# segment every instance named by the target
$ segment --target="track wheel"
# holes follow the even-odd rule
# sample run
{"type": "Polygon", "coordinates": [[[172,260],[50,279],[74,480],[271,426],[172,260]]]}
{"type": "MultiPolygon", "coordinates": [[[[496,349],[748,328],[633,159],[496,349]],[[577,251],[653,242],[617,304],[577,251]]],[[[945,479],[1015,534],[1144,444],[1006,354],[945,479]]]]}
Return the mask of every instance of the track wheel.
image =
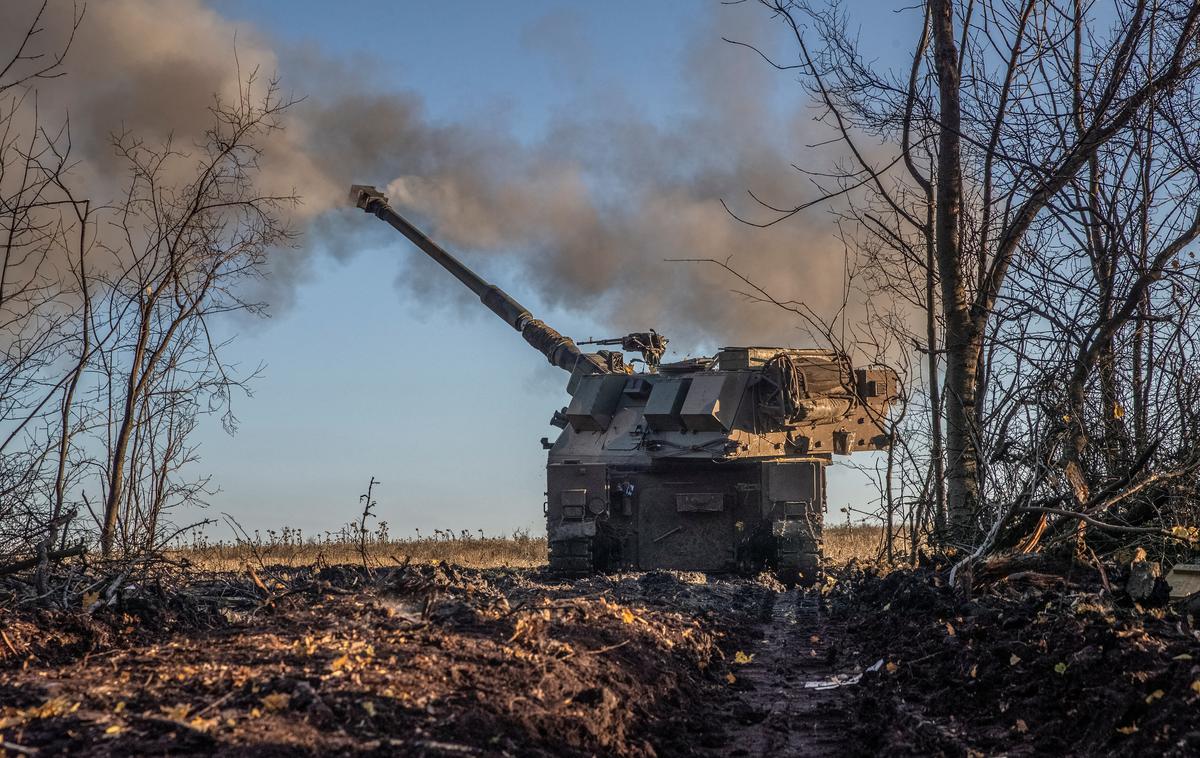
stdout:
{"type": "Polygon", "coordinates": [[[820,545],[808,524],[801,520],[777,521],[773,524],[773,535],[775,539],[775,566],[778,579],[787,586],[812,586],[819,581],[821,573],[820,545]]]}
{"type": "Polygon", "coordinates": [[[549,542],[549,567],[552,572],[566,576],[579,576],[594,572],[593,538],[578,538],[549,542]]]}

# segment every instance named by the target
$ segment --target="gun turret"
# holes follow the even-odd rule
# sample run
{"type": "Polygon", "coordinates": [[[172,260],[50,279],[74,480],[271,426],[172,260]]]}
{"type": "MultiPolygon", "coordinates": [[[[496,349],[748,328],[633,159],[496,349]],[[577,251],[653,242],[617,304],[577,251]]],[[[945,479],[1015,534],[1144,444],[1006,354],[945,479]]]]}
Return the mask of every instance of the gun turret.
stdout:
{"type": "Polygon", "coordinates": [[[583,353],[573,341],[538,319],[534,318],[528,310],[500,288],[485,281],[404,218],[389,205],[386,197],[373,186],[352,185],[349,196],[355,206],[384,220],[476,294],[484,305],[519,332],[527,342],[546,356],[550,363],[574,374],[593,374],[612,373],[623,370],[623,358],[621,354],[604,351],[597,353],[583,353]]]}

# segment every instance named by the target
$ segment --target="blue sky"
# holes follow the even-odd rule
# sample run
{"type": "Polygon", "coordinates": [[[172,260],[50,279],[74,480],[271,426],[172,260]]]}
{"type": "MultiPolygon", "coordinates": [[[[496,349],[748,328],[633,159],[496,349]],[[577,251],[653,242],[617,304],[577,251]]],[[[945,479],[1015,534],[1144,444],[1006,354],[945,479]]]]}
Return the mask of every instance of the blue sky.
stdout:
{"type": "MultiPolygon", "coordinates": [[[[231,325],[240,335],[230,355],[245,366],[265,365],[251,398],[236,399],[241,430],[231,438],[214,422],[203,426],[200,469],[213,474],[220,493],[211,498],[210,517],[228,511],[251,530],[294,526],[310,534],[337,527],[356,516],[358,496],[372,475],[383,483],[376,489],[379,516],[398,534],[435,529],[541,530],[544,454],[537,440],[557,431],[547,424],[552,411],[566,402],[565,376],[528,348],[515,332],[482,309],[448,306],[394,284],[420,254],[397,236],[390,245],[360,250],[347,261],[318,254],[310,276],[271,320],[231,325]]],[[[211,7],[268,35],[286,65],[289,51],[316,49],[347,62],[375,87],[417,92],[431,118],[452,123],[491,118],[521,141],[536,141],[554,116],[572,108],[580,92],[613,91],[649,121],[666,121],[688,101],[681,60],[686,40],[730,23],[747,23],[769,40],[776,31],[759,7],[726,8],[703,2],[468,2],[344,3],[213,0],[211,7]]],[[[549,309],[516,271],[495,265],[487,273],[537,314],[577,338],[608,335],[606,325],[575,309],[549,309]]],[[[864,4],[864,37],[885,56],[908,46],[907,24],[889,28],[890,8],[864,4]]],[[[837,507],[870,496],[859,476],[837,466],[831,474],[830,519],[842,520],[837,507]]],[[[799,90],[782,74],[778,98],[800,98],[799,90]]],[[[284,84],[304,93],[305,81],[290,80],[283,69],[284,84]]],[[[380,223],[363,215],[362,224],[380,223]]]]}

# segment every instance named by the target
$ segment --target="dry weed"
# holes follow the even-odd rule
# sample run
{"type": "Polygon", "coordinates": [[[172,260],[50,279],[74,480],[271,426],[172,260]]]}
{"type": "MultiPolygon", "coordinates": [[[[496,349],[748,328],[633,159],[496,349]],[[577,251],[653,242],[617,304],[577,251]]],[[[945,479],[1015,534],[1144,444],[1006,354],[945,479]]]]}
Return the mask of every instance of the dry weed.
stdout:
{"type": "MultiPolygon", "coordinates": [[[[441,561],[469,568],[531,568],[545,565],[547,558],[546,538],[518,530],[509,536],[489,537],[480,533],[439,531],[433,535],[402,539],[389,538],[385,524],[383,529],[372,534],[365,544],[368,560],[375,566],[386,566],[409,560],[416,562],[441,561]]],[[[282,531],[269,530],[265,535],[256,532],[250,539],[212,542],[201,536],[174,548],[173,557],[186,559],[201,569],[215,571],[239,570],[246,565],[270,565],[299,566],[361,563],[360,540],[340,532],[307,539],[297,530],[285,527],[282,531]]],[[[870,526],[837,526],[824,529],[824,548],[827,562],[840,565],[854,558],[863,561],[873,560],[882,552],[883,528],[870,526]]]]}

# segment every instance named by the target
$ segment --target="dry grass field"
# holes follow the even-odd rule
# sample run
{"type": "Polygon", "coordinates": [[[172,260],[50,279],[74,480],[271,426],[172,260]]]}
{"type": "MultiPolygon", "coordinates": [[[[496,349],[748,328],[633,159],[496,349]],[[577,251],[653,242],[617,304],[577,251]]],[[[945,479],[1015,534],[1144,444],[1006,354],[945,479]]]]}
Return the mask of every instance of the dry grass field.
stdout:
{"type": "MultiPolygon", "coordinates": [[[[433,536],[398,539],[388,537],[386,532],[368,534],[366,541],[357,541],[347,529],[318,539],[304,538],[299,531],[285,527],[281,532],[270,531],[234,541],[211,541],[201,536],[173,550],[173,557],[184,559],[199,568],[212,571],[236,571],[248,565],[262,566],[273,565],[296,567],[315,565],[362,564],[364,550],[370,566],[393,566],[407,562],[441,561],[467,568],[535,568],[547,562],[546,538],[518,530],[507,536],[486,536],[480,533],[440,531],[433,536]]],[[[825,529],[825,554],[830,565],[843,565],[851,559],[873,560],[882,549],[883,529],[869,526],[838,526],[825,529]]]]}
{"type": "Polygon", "coordinates": [[[827,526],[824,531],[824,555],[828,564],[836,566],[845,564],[852,559],[863,561],[873,560],[880,555],[883,547],[884,531],[882,527],[870,526],[843,526],[831,527],[827,526]]]}
{"type": "Polygon", "coordinates": [[[368,535],[365,541],[357,541],[345,531],[320,539],[304,539],[297,530],[285,528],[280,532],[269,531],[265,537],[257,533],[253,538],[234,541],[197,539],[172,550],[173,557],[185,559],[200,569],[214,571],[237,571],[248,565],[301,567],[364,563],[373,566],[394,566],[409,562],[441,561],[466,568],[532,568],[545,564],[547,560],[546,538],[518,530],[507,536],[492,537],[465,531],[456,533],[439,531],[436,536],[401,539],[387,538],[386,533],[368,535]]]}

